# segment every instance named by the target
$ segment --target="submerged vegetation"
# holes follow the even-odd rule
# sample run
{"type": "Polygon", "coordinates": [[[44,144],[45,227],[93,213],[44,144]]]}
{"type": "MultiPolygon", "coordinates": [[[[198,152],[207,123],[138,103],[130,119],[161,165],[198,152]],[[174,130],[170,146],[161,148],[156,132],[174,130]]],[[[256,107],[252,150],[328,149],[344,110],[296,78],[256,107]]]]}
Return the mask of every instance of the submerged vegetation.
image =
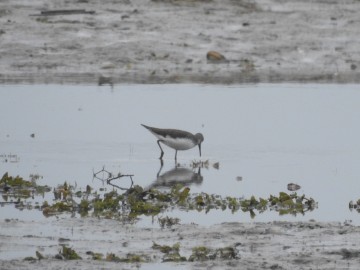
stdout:
{"type": "Polygon", "coordinates": [[[180,243],[177,243],[172,246],[164,245],[160,245],[154,242],[153,243],[152,249],[157,250],[164,254],[162,260],[164,262],[176,262],[187,261],[186,257],[180,255],[180,243]]]}
{"type": "Polygon", "coordinates": [[[51,188],[47,186],[42,186],[37,184],[36,181],[42,177],[38,175],[30,175],[30,180],[26,180],[19,176],[14,177],[7,174],[9,173],[5,173],[0,180],[0,189],[2,197],[2,201],[0,204],[14,204],[18,209],[22,209],[26,207],[32,207],[32,205],[28,205],[23,202],[27,199],[32,199],[36,196],[44,196],[45,193],[51,191],[51,188]]]}
{"type": "Polygon", "coordinates": [[[150,262],[150,258],[146,255],[142,254],[137,254],[129,253],[124,257],[119,257],[112,253],[108,253],[105,259],[107,261],[115,262],[132,263],[150,262]]]}
{"type": "MultiPolygon", "coordinates": [[[[235,260],[239,259],[237,247],[233,246],[228,246],[221,248],[214,248],[203,246],[196,246],[192,248],[192,254],[188,257],[180,255],[180,243],[176,243],[171,246],[158,244],[153,241],[152,249],[163,254],[162,262],[187,262],[217,260],[235,260]]],[[[153,262],[157,256],[151,256],[147,254],[139,253],[126,253],[125,256],[119,256],[114,253],[108,253],[105,255],[101,253],[96,253],[88,250],[85,255],[90,255],[92,260],[120,263],[146,263],[153,262]]],[[[51,255],[45,257],[38,251],[36,251],[36,257],[25,257],[24,260],[33,262],[37,260],[44,260],[54,258],[60,260],[82,260],[82,257],[72,248],[62,245],[59,251],[55,256],[51,255]]]]}
{"type": "MultiPolygon", "coordinates": [[[[127,222],[135,221],[141,216],[157,216],[167,210],[178,209],[188,211],[208,212],[214,210],[219,210],[223,211],[228,210],[234,213],[240,211],[247,213],[253,218],[258,214],[268,211],[275,211],[282,215],[292,215],[303,214],[308,211],[312,211],[316,206],[314,199],[295,193],[280,192],[278,196],[271,195],[267,198],[257,198],[254,196],[248,199],[204,193],[191,193],[190,188],[179,184],[175,185],[168,191],[162,191],[154,188],[146,189],[140,186],[136,185],[130,188],[125,192],[118,193],[118,189],[114,188],[109,192],[101,192],[92,188],[88,185],[83,191],[65,182],[65,183],[53,189],[54,198],[51,202],[47,200],[43,200],[41,204],[35,207],[41,210],[45,216],[58,215],[62,213],[78,214],[83,217],[90,216],[117,219],[127,222]]],[[[52,191],[49,187],[36,185],[36,181],[40,176],[32,176],[32,181],[27,181],[20,177],[10,177],[6,172],[0,181],[0,186],[3,190],[2,195],[6,202],[10,196],[17,205],[24,204],[22,199],[52,191]]],[[[179,224],[180,220],[178,218],[158,217],[159,225],[163,228],[179,224]]]]}
{"type": "Polygon", "coordinates": [[[215,249],[210,248],[203,246],[197,246],[199,247],[194,247],[192,250],[192,254],[189,258],[189,261],[201,261],[214,260],[218,259],[225,260],[238,259],[238,256],[236,248],[232,247],[227,247],[215,249]]]}
{"type": "Polygon", "coordinates": [[[152,249],[158,250],[164,254],[163,258],[163,262],[169,262],[169,261],[173,262],[190,261],[190,262],[197,261],[204,261],[220,259],[223,260],[227,260],[238,259],[238,252],[236,248],[231,246],[220,248],[215,249],[208,247],[203,246],[199,246],[192,248],[192,253],[188,259],[185,257],[180,255],[180,243],[177,243],[172,246],[164,245],[160,245],[154,242],[153,243],[152,249]]]}
{"type": "Polygon", "coordinates": [[[82,258],[78,255],[76,251],[69,247],[67,247],[64,245],[63,244],[62,249],[59,254],[64,258],[62,259],[69,260],[81,260],[82,258]]]}

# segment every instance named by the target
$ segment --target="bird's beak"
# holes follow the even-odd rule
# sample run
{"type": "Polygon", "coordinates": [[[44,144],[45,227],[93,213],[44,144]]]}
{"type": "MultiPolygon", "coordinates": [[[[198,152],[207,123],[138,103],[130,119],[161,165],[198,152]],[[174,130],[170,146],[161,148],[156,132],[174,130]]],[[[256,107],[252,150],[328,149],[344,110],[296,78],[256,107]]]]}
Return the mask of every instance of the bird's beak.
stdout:
{"type": "Polygon", "coordinates": [[[200,156],[201,158],[201,143],[197,146],[199,146],[199,150],[200,156]]]}

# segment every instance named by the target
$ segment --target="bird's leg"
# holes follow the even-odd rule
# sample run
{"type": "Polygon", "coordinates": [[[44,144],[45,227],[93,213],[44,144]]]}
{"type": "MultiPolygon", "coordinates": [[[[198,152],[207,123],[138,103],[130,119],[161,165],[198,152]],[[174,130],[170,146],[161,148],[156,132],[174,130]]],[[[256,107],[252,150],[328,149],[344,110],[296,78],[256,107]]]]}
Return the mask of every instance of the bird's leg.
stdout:
{"type": "Polygon", "coordinates": [[[163,161],[164,160],[160,159],[160,168],[157,174],[157,178],[159,178],[161,171],[163,167],[163,161]]]}
{"type": "Polygon", "coordinates": [[[160,144],[160,142],[163,142],[160,140],[158,140],[157,143],[159,145],[161,152],[160,158],[159,158],[161,161],[164,154],[163,150],[160,144]]]}
{"type": "Polygon", "coordinates": [[[175,150],[175,163],[177,160],[177,150],[175,150]]]}

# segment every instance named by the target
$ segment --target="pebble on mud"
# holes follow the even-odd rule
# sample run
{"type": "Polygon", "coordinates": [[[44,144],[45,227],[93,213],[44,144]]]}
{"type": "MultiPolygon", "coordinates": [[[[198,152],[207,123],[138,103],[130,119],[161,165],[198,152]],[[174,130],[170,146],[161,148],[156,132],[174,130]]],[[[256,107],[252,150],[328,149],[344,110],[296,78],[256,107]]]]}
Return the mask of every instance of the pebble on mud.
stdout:
{"type": "Polygon", "coordinates": [[[218,52],[214,51],[209,51],[206,56],[206,57],[209,63],[210,62],[225,62],[226,60],[225,56],[218,52]]]}
{"type": "Polygon", "coordinates": [[[114,63],[110,62],[103,62],[101,65],[101,69],[114,69],[116,67],[114,63]]]}

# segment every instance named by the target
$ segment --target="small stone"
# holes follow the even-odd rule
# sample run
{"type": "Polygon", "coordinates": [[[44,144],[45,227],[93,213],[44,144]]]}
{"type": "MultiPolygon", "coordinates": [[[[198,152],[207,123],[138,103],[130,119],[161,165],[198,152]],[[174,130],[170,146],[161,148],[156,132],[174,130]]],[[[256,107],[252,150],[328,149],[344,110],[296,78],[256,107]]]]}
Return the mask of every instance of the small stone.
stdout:
{"type": "Polygon", "coordinates": [[[295,191],[300,189],[301,187],[302,186],[293,183],[289,183],[287,187],[288,190],[291,191],[295,191]]]}
{"type": "Polygon", "coordinates": [[[61,254],[57,254],[53,257],[56,259],[60,260],[64,260],[64,258],[61,254]]]}
{"type": "Polygon", "coordinates": [[[218,52],[214,51],[209,51],[206,56],[207,58],[207,60],[211,61],[215,61],[219,62],[227,60],[226,59],[223,55],[218,52]]]}
{"type": "Polygon", "coordinates": [[[101,69],[113,69],[115,68],[115,64],[111,62],[105,62],[101,64],[101,69]]]}
{"type": "Polygon", "coordinates": [[[213,168],[218,169],[219,169],[220,164],[218,163],[220,162],[217,162],[213,164],[213,168]]]}

